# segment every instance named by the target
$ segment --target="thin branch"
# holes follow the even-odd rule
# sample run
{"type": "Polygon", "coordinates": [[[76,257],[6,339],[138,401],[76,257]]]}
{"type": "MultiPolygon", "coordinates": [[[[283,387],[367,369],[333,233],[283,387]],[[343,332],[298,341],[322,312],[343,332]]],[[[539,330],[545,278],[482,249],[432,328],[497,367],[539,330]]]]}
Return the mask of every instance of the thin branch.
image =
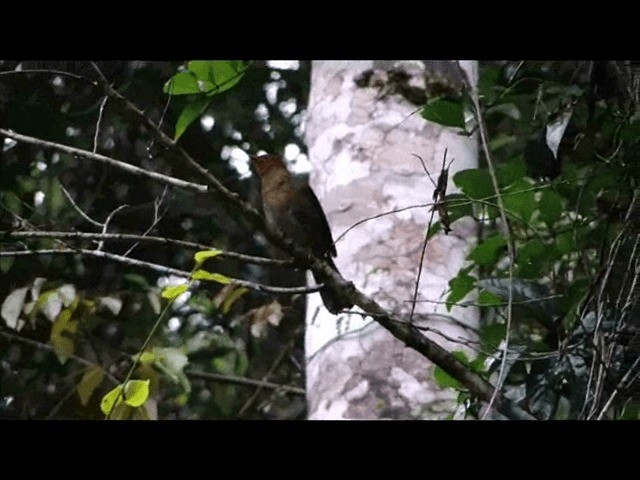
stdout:
{"type": "MultiPolygon", "coordinates": [[[[0,330],[0,335],[8,339],[9,340],[25,344],[41,350],[45,350],[50,352],[55,353],[54,349],[51,345],[28,338],[2,330],[0,330]]],[[[103,367],[97,364],[75,354],[69,358],[83,365],[90,367],[101,367],[105,375],[105,376],[115,384],[119,384],[120,383],[119,379],[109,372],[103,367]]]]}
{"type": "MultiPolygon", "coordinates": [[[[159,209],[163,202],[169,188],[165,185],[163,192],[159,199],[157,197],[154,201],[154,219],[152,223],[142,235],[142,237],[146,237],[151,230],[157,225],[164,216],[168,210],[168,207],[160,216],[159,209]]],[[[129,248],[122,256],[127,256],[138,246],[140,242],[137,242],[129,248]]]]}
{"type": "Polygon", "coordinates": [[[305,390],[298,387],[287,385],[283,385],[263,380],[258,380],[237,376],[212,373],[188,369],[190,370],[185,370],[185,374],[191,378],[223,383],[227,383],[245,386],[257,387],[290,393],[294,395],[301,396],[305,396],[305,390]]]}
{"type": "MultiPolygon", "coordinates": [[[[513,270],[515,262],[515,248],[510,230],[510,226],[507,220],[505,209],[489,147],[488,135],[486,129],[479,100],[479,96],[476,84],[468,76],[466,71],[461,68],[459,61],[457,64],[459,69],[466,81],[474,108],[481,138],[481,144],[484,152],[493,186],[495,192],[501,220],[504,226],[509,260],[508,275],[509,280],[508,287],[508,303],[507,308],[506,331],[504,342],[504,346],[505,352],[508,348],[510,338],[512,319],[513,285],[513,270]]],[[[483,415],[484,420],[489,413],[501,390],[507,363],[506,355],[504,355],[501,364],[498,377],[495,388],[487,407],[483,415]]]]}
{"type": "MultiPolygon", "coordinates": [[[[415,310],[416,302],[421,278],[424,259],[429,238],[429,231],[431,228],[435,213],[435,206],[431,208],[430,216],[422,245],[417,274],[415,284],[409,319],[409,323],[412,323],[415,310]]],[[[438,189],[440,181],[446,173],[445,167],[446,161],[447,149],[445,149],[440,176],[437,183],[435,183],[429,174],[429,178],[434,185],[434,201],[438,202],[440,200],[444,197],[445,192],[438,192],[438,189]]],[[[446,190],[446,178],[444,187],[446,190]]],[[[426,168],[423,163],[426,172],[426,168]]]]}
{"type": "Polygon", "coordinates": [[[67,77],[86,82],[95,86],[97,85],[95,82],[85,77],[65,71],[56,70],[48,69],[31,69],[27,70],[19,70],[0,72],[0,76],[14,75],[21,74],[48,74],[67,77]]]}
{"type": "MultiPolygon", "coordinates": [[[[129,207],[129,205],[125,204],[119,206],[110,213],[103,224],[102,230],[102,234],[106,234],[109,224],[115,215],[120,211],[124,209],[129,207]]],[[[101,240],[96,248],[97,252],[98,251],[102,250],[104,244],[104,240],[101,240]]]]}
{"type": "MultiPolygon", "coordinates": [[[[290,340],[290,341],[286,348],[283,349],[274,362],[267,373],[262,380],[263,382],[267,382],[269,378],[278,367],[287,354],[294,344],[294,340],[290,340]]],[[[240,410],[238,414],[238,418],[242,417],[253,403],[263,388],[260,384],[255,391],[249,399],[245,403],[240,410]]]]}
{"type": "Polygon", "coordinates": [[[98,118],[96,124],[94,139],[93,150],[94,155],[97,151],[99,132],[100,134],[100,126],[105,106],[108,99],[108,96],[105,95],[104,99],[102,101],[100,106],[98,118]]]}
{"type": "Polygon", "coordinates": [[[10,130],[0,129],[0,134],[17,141],[37,146],[45,149],[49,149],[58,151],[79,157],[100,162],[125,171],[133,175],[150,178],[159,182],[179,188],[200,193],[206,193],[208,190],[207,186],[186,181],[143,169],[138,167],[109,157],[73,147],[28,136],[16,133],[10,130]]]}
{"type": "MultiPolygon", "coordinates": [[[[6,231],[0,233],[0,238],[13,238],[18,239],[41,238],[52,238],[76,240],[108,240],[131,241],[146,243],[154,243],[164,245],[173,245],[190,249],[201,250],[211,250],[214,246],[163,237],[151,236],[144,236],[136,234],[112,233],[72,232],[48,231],[6,231]]],[[[269,265],[287,267],[291,267],[295,264],[290,260],[281,260],[255,256],[229,251],[223,251],[218,257],[231,258],[247,263],[259,265],[269,265]]]]}
{"type": "Polygon", "coordinates": [[[62,184],[63,183],[59,182],[60,187],[63,193],[76,211],[87,221],[98,228],[102,228],[103,224],[99,222],[94,220],[90,217],[78,206],[69,193],[62,184]]]}
{"type": "MultiPolygon", "coordinates": [[[[0,257],[32,256],[41,255],[78,254],[111,260],[134,267],[145,268],[167,275],[173,275],[184,278],[191,278],[191,272],[172,268],[157,264],[127,257],[103,251],[84,249],[79,248],[77,249],[51,249],[31,250],[9,251],[0,252],[0,257]]],[[[261,284],[234,278],[228,277],[231,284],[245,287],[249,289],[265,293],[284,294],[304,294],[317,292],[323,288],[324,284],[308,287],[279,287],[261,284]]]]}

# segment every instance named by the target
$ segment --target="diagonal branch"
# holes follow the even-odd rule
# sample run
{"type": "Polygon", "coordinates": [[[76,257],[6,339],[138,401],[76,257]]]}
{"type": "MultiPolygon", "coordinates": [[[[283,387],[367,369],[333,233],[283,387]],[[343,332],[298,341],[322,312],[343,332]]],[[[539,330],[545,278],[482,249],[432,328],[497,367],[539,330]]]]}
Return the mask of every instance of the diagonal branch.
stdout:
{"type": "MultiPolygon", "coordinates": [[[[55,255],[78,254],[106,259],[134,267],[145,268],[167,275],[173,275],[184,278],[191,278],[191,272],[172,268],[161,265],[103,251],[84,249],[70,249],[62,248],[56,249],[24,250],[0,252],[0,257],[32,256],[43,255],[55,255]]],[[[303,294],[312,293],[320,290],[323,286],[323,284],[310,287],[279,287],[261,284],[231,277],[227,277],[231,284],[241,286],[253,290],[266,293],[283,294],[303,294]]]]}
{"type": "MultiPolygon", "coordinates": [[[[13,239],[48,238],[57,239],[80,240],[107,240],[130,241],[145,243],[151,243],[163,245],[173,245],[186,248],[198,250],[210,250],[213,246],[198,243],[163,237],[138,235],[139,234],[109,233],[77,232],[47,231],[13,231],[0,232],[0,239],[6,238],[13,239]]],[[[259,265],[270,265],[288,267],[293,267],[294,263],[290,260],[281,260],[255,256],[229,251],[223,251],[218,257],[232,258],[247,263],[259,265]]]]}
{"type": "Polygon", "coordinates": [[[197,184],[143,169],[133,165],[109,157],[73,147],[32,137],[14,132],[10,130],[0,129],[0,135],[13,139],[19,142],[25,143],[37,146],[41,148],[58,151],[79,157],[100,162],[125,171],[136,176],[146,177],[174,187],[180,188],[199,193],[206,193],[208,189],[205,185],[197,184]]]}

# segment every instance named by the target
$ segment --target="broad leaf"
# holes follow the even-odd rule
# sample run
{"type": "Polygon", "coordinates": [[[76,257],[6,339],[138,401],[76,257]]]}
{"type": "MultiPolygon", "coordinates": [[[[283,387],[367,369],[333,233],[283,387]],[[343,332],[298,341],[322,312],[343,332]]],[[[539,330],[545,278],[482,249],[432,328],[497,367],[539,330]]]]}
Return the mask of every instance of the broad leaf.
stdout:
{"type": "Polygon", "coordinates": [[[190,124],[194,122],[207,108],[211,100],[206,97],[202,97],[188,104],[184,107],[177,120],[176,123],[174,140],[178,140],[190,124]]]}
{"type": "Polygon", "coordinates": [[[77,387],[78,394],[82,405],[86,406],[91,398],[95,390],[99,387],[103,380],[105,375],[104,370],[98,366],[91,366],[86,371],[77,387]]]}
{"type": "Polygon", "coordinates": [[[464,129],[465,125],[464,112],[463,103],[459,100],[454,100],[442,98],[437,98],[430,101],[423,108],[420,115],[426,120],[448,127],[458,127],[464,129]]]}

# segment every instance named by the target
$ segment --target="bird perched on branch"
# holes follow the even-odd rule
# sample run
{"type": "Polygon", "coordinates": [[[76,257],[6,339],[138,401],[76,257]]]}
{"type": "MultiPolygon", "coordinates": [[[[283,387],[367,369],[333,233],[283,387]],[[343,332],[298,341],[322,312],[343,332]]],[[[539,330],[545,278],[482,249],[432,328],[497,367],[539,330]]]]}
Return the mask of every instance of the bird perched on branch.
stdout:
{"type": "MultiPolygon", "coordinates": [[[[258,156],[251,156],[252,163],[261,180],[261,193],[263,208],[267,222],[273,227],[284,235],[294,240],[297,245],[308,249],[317,257],[326,261],[332,269],[339,273],[337,268],[332,259],[337,254],[326,217],[319,201],[309,185],[295,185],[291,176],[280,156],[267,154],[258,156]]],[[[327,288],[323,288],[320,292],[325,307],[334,314],[343,309],[349,308],[353,305],[345,298],[336,294],[327,288]]],[[[322,275],[312,272],[317,283],[326,283],[322,275]]]]}

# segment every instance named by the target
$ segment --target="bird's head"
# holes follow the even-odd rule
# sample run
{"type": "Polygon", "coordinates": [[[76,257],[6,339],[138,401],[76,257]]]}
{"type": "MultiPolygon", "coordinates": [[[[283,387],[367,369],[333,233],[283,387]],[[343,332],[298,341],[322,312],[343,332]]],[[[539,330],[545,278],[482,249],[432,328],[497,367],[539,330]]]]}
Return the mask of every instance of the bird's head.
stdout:
{"type": "Polygon", "coordinates": [[[270,172],[275,171],[283,171],[287,172],[286,167],[281,157],[277,155],[267,154],[262,155],[258,156],[250,155],[251,161],[260,177],[263,177],[270,172]]]}

